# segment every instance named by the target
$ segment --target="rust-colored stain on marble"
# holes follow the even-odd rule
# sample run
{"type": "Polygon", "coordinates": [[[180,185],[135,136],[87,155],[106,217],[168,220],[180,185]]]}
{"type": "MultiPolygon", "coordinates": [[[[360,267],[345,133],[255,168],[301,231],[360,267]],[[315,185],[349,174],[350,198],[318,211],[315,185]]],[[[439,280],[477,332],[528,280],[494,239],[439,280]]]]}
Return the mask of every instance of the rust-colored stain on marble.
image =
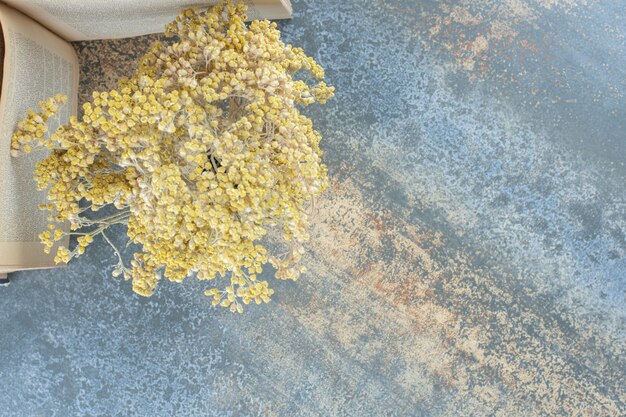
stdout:
{"type": "Polygon", "coordinates": [[[329,311],[321,307],[329,304],[316,298],[292,312],[303,325],[323,338],[336,341],[343,349],[355,352],[357,360],[365,365],[381,353],[386,363],[395,363],[400,370],[391,379],[407,394],[426,400],[438,384],[456,392],[455,404],[450,406],[450,412],[456,408],[468,411],[467,404],[484,415],[554,415],[562,412],[568,415],[619,415],[620,409],[614,398],[625,399],[623,393],[607,393],[594,386],[593,377],[587,378],[564,360],[562,356],[584,358],[591,356],[588,348],[593,339],[573,346],[555,322],[522,305],[518,295],[499,288],[498,281],[487,269],[476,269],[471,256],[459,251],[442,257],[437,254],[447,244],[439,232],[418,228],[386,210],[371,210],[372,202],[363,200],[358,180],[333,181],[329,192],[318,203],[307,262],[317,284],[323,283],[319,289],[320,297],[333,297],[333,304],[342,307],[329,311]],[[343,286],[340,292],[324,290],[336,283],[343,286]],[[385,260],[384,251],[394,254],[385,260]],[[373,334],[375,342],[365,343],[373,334]]]}
{"type": "Polygon", "coordinates": [[[537,1],[525,0],[463,0],[456,2],[440,2],[434,11],[424,12],[419,25],[427,34],[428,43],[436,44],[448,52],[458,66],[474,75],[488,72],[492,69],[491,62],[495,60],[519,60],[520,65],[530,55],[539,53],[542,46],[526,38],[528,31],[537,28],[537,20],[545,13],[551,11],[566,13],[589,4],[586,0],[541,0],[537,1]]]}

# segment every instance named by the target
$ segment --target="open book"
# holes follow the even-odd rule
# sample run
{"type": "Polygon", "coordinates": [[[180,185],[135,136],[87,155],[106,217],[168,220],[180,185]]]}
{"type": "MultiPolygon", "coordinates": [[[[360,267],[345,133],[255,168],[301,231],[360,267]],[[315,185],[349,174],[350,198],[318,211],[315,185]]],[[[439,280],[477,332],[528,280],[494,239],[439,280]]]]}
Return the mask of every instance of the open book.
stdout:
{"type": "MultiPolygon", "coordinates": [[[[47,226],[46,212],[39,210],[37,205],[46,203],[45,193],[37,190],[33,177],[36,162],[42,158],[41,154],[31,154],[15,158],[10,157],[11,137],[18,121],[25,117],[29,108],[37,108],[38,102],[60,93],[69,98],[61,113],[60,122],[64,123],[77,112],[78,81],[79,69],[77,56],[69,41],[129,37],[162,32],[165,24],[174,19],[181,8],[214,4],[217,0],[44,0],[0,0],[0,21],[3,40],[0,44],[3,62],[1,75],[0,106],[0,279],[8,273],[19,270],[54,267],[54,252],[45,255],[38,236],[47,226]]],[[[247,0],[249,19],[282,19],[291,17],[290,0],[247,0]]],[[[67,241],[59,243],[69,246],[67,241]]],[[[51,130],[57,128],[51,123],[51,130]]]]}

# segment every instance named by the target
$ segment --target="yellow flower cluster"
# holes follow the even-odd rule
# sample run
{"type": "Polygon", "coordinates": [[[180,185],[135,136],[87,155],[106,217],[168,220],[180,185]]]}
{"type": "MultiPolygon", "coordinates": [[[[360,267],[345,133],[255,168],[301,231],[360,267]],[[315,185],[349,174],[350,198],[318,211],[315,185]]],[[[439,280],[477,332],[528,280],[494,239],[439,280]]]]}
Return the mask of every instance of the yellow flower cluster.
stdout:
{"type": "Polygon", "coordinates": [[[29,108],[27,117],[18,123],[17,128],[12,137],[11,154],[14,156],[19,156],[20,152],[29,153],[34,149],[46,146],[52,150],[53,142],[48,140],[46,134],[48,131],[47,121],[53,116],[58,113],[60,107],[67,102],[67,97],[57,94],[56,96],[45,101],[39,102],[40,112],[36,112],[29,108]]]}
{"type": "Polygon", "coordinates": [[[177,283],[192,275],[204,281],[220,277],[228,282],[223,290],[214,288],[205,292],[217,304],[241,312],[242,304],[268,302],[273,292],[266,281],[257,281],[257,276],[268,261],[277,269],[276,278],[296,280],[303,269],[297,266],[302,256],[308,221],[304,208],[327,186],[326,167],[321,163],[320,134],[313,129],[311,120],[300,113],[297,107],[324,102],[333,96],[333,88],[316,79],[324,78],[324,70],[300,49],[282,42],[275,23],[260,20],[245,25],[246,5],[224,1],[205,10],[186,9],[165,30],[178,39],[171,44],[157,43],[143,58],[135,76],[120,82],[117,90],[94,92],[92,102],[84,104],[82,120],[73,118],[50,135],[46,123],[65,101],[60,95],[40,104],[41,112],[30,111],[13,136],[13,153],[28,152],[35,147],[45,147],[53,151],[38,164],[35,175],[39,188],[48,191],[51,226],[40,237],[48,250],[63,236],[54,223],[70,221],[72,233],[79,236],[75,249],[58,248],[56,260],[63,263],[83,253],[96,234],[111,243],[104,231],[113,224],[127,224],[129,239],[142,247],[127,268],[119,251],[113,247],[120,261],[112,273],[132,280],[134,292],[149,297],[162,276],[177,283]],[[261,241],[271,227],[280,229],[290,249],[281,256],[270,256],[261,241]],[[94,212],[110,204],[118,210],[112,215],[94,219],[94,212]],[[298,71],[307,71],[312,77],[294,77],[298,71]]]}

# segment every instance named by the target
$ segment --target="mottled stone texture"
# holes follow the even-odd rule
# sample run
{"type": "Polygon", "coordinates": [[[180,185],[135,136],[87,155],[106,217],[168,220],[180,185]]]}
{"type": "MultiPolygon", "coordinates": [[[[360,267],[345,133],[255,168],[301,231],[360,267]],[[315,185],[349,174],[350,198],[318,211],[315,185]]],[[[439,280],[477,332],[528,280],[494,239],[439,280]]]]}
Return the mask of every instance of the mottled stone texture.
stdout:
{"type": "MultiPolygon", "coordinates": [[[[296,0],[293,20],[281,23],[285,41],[300,45],[326,68],[329,81],[336,86],[336,98],[326,106],[306,109],[325,138],[323,145],[332,185],[318,205],[305,262],[310,271],[298,283],[275,282],[276,300],[238,316],[210,308],[201,283],[191,279],[184,286],[165,282],[150,300],[133,294],[128,283],[110,277],[115,254],[101,241],[66,269],[13,274],[10,287],[0,289],[0,381],[0,415],[22,416],[616,416],[625,414],[626,166],[626,9],[622,0],[464,0],[458,1],[296,0]]],[[[92,89],[108,87],[135,67],[135,60],[156,37],[127,40],[77,43],[82,65],[81,98],[92,89]]],[[[116,230],[116,241],[124,243],[124,229],[116,230]]]]}

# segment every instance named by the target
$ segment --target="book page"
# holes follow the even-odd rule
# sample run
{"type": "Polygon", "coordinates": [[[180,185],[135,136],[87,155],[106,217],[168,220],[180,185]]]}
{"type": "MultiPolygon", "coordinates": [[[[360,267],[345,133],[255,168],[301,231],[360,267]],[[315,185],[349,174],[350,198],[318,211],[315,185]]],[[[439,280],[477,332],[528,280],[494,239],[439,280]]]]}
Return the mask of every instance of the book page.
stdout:
{"type": "MultiPolygon", "coordinates": [[[[2,0],[6,3],[28,15],[64,38],[71,41],[130,37],[163,32],[165,24],[171,21],[177,16],[180,9],[195,6],[206,6],[217,3],[218,0],[73,0],[2,0]]],[[[289,0],[246,0],[249,6],[248,15],[249,19],[283,19],[291,17],[291,6],[289,0]]]]}
{"type": "MultiPolygon", "coordinates": [[[[76,54],[71,45],[29,18],[5,5],[0,4],[0,21],[5,42],[2,85],[0,101],[0,271],[47,267],[54,266],[53,254],[48,255],[43,252],[43,247],[38,238],[38,234],[47,228],[47,213],[38,209],[38,204],[46,202],[45,193],[37,190],[33,177],[36,162],[46,156],[44,152],[37,152],[19,157],[10,156],[12,134],[19,120],[25,117],[29,108],[38,109],[38,102],[60,93],[68,96],[68,101],[61,111],[59,120],[64,123],[76,112],[79,68],[76,54]]],[[[49,131],[56,129],[57,125],[52,123],[49,131]]]]}

